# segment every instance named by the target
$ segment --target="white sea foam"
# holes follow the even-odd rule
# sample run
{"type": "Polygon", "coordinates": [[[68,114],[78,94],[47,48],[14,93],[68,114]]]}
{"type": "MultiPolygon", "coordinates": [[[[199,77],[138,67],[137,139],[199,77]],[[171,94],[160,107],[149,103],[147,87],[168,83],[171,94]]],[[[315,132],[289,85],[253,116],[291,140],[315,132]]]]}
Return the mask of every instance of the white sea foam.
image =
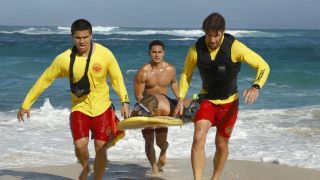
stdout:
{"type": "Polygon", "coordinates": [[[99,32],[103,33],[112,31],[113,30],[120,28],[118,27],[108,27],[98,26],[94,26],[93,29],[94,32],[99,32]]]}
{"type": "Polygon", "coordinates": [[[267,86],[279,88],[290,88],[290,86],[286,84],[280,84],[272,82],[271,82],[267,84],[267,86]]]}
{"type": "MultiPolygon", "coordinates": [[[[114,34],[127,35],[135,36],[136,35],[168,35],[172,36],[185,37],[183,38],[174,38],[170,40],[181,40],[179,41],[193,40],[203,35],[204,35],[203,31],[199,29],[147,29],[139,28],[141,29],[131,28],[110,27],[106,26],[94,26],[93,29],[94,34],[110,35],[114,34]]],[[[70,34],[70,27],[60,26],[55,27],[26,27],[16,28],[13,30],[4,30],[0,31],[0,33],[7,33],[11,34],[14,33],[18,33],[32,35],[55,34],[70,34]]],[[[279,37],[284,35],[272,32],[261,31],[249,30],[226,30],[226,32],[231,34],[237,37],[279,37]]],[[[287,36],[291,36],[288,33],[287,36]]],[[[125,39],[119,39],[122,40],[127,40],[125,39]]]]}
{"type": "MultiPolygon", "coordinates": [[[[110,32],[111,31],[120,28],[118,27],[113,27],[97,26],[93,26],[92,29],[95,34],[109,34],[110,32]]],[[[69,27],[64,27],[58,26],[58,30],[62,32],[70,33],[71,28],[69,27]]]]}
{"type": "Polygon", "coordinates": [[[134,74],[139,70],[135,69],[130,70],[132,69],[130,69],[126,71],[126,74],[134,74]]]}
{"type": "Polygon", "coordinates": [[[187,37],[198,37],[204,34],[203,33],[201,30],[153,30],[149,29],[151,30],[132,30],[122,31],[120,30],[114,33],[115,34],[132,35],[157,35],[155,34],[166,35],[178,36],[187,37]]]}
{"type": "MultiPolygon", "coordinates": [[[[59,26],[57,27],[30,27],[12,30],[10,31],[0,31],[0,33],[10,34],[17,33],[32,35],[36,35],[53,34],[70,34],[71,27],[63,27],[59,26]]],[[[117,27],[108,27],[98,26],[94,26],[93,29],[94,33],[97,34],[110,34],[110,30],[111,31],[119,28],[117,27]]]]}
{"type": "Polygon", "coordinates": [[[133,41],[137,39],[127,38],[109,38],[106,40],[114,40],[127,41],[133,41]]]}
{"type": "Polygon", "coordinates": [[[282,35],[275,33],[262,31],[248,30],[226,30],[226,33],[228,33],[236,37],[279,37],[282,35]]]}
{"type": "Polygon", "coordinates": [[[281,164],[281,160],[276,158],[270,157],[265,157],[261,158],[261,161],[264,162],[273,163],[277,164],[281,164]]]}
{"type": "Polygon", "coordinates": [[[62,34],[64,33],[60,33],[49,28],[40,27],[36,28],[38,27],[28,27],[30,28],[25,28],[17,30],[7,31],[0,31],[0,33],[11,34],[15,33],[26,34],[33,35],[50,34],[62,34]]]}
{"type": "Polygon", "coordinates": [[[172,38],[174,39],[170,39],[168,40],[177,41],[194,41],[198,39],[194,38],[172,38]]]}
{"type": "MultiPolygon", "coordinates": [[[[250,110],[240,110],[237,123],[230,141],[230,154],[229,158],[234,159],[270,162],[310,168],[314,168],[320,170],[320,142],[320,105],[289,109],[272,109],[250,110]]],[[[72,138],[70,133],[68,121],[70,110],[53,107],[47,99],[40,109],[32,109],[31,114],[31,118],[23,123],[19,123],[16,118],[16,111],[6,112],[0,112],[0,168],[49,165],[58,164],[68,164],[76,161],[73,150],[72,138]]],[[[125,137],[120,141],[115,146],[108,150],[108,156],[110,160],[128,160],[145,159],[144,146],[144,141],[140,130],[128,130],[125,137]]],[[[168,151],[168,158],[190,158],[190,151],[193,134],[193,124],[189,123],[181,127],[169,127],[168,140],[170,144],[168,151]]],[[[215,150],[214,140],[215,132],[215,128],[212,128],[209,132],[207,139],[206,150],[206,156],[213,157],[215,150]]],[[[89,148],[91,158],[94,157],[93,141],[90,141],[89,148]]],[[[157,147],[155,152],[160,153],[157,147]]]]}

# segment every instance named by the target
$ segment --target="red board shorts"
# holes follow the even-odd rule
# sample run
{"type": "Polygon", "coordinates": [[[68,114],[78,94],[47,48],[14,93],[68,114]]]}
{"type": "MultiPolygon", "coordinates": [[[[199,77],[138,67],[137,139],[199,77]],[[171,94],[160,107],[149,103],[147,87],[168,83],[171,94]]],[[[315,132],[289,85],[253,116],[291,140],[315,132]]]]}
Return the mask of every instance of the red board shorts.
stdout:
{"type": "Polygon", "coordinates": [[[237,118],[238,111],[239,105],[239,100],[229,103],[216,105],[211,102],[207,100],[203,100],[200,104],[200,107],[196,113],[195,120],[196,121],[203,120],[207,120],[211,122],[212,126],[216,126],[217,128],[217,132],[224,137],[229,139],[231,136],[232,131],[237,118]]]}
{"type": "Polygon", "coordinates": [[[97,140],[106,141],[112,141],[113,146],[117,140],[121,139],[124,135],[124,131],[121,131],[116,128],[119,121],[119,120],[116,116],[113,108],[109,107],[105,112],[100,115],[93,117],[91,117],[79,111],[75,111],[70,114],[70,127],[74,141],[84,137],[89,137],[89,131],[91,130],[92,135],[91,138],[97,140]]]}

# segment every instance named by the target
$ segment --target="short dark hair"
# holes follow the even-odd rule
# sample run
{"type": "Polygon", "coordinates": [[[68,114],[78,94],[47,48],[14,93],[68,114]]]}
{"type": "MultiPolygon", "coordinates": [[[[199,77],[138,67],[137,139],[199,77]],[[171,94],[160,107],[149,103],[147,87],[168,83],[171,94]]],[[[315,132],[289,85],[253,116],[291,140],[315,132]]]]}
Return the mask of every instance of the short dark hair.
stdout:
{"type": "Polygon", "coordinates": [[[151,50],[152,46],[157,45],[163,46],[162,47],[164,50],[165,48],[165,46],[163,42],[159,40],[154,40],[150,42],[149,45],[149,50],[151,50]]]}
{"type": "Polygon", "coordinates": [[[225,29],[225,21],[224,17],[220,14],[216,12],[213,12],[215,13],[211,13],[208,17],[207,16],[203,22],[202,26],[202,30],[205,32],[213,32],[215,33],[219,31],[223,32],[225,29]]]}
{"type": "Polygon", "coordinates": [[[90,34],[92,34],[92,26],[89,21],[88,21],[84,19],[79,19],[75,21],[74,21],[71,26],[71,32],[72,36],[75,32],[76,31],[80,31],[89,30],[90,34]]]}
{"type": "Polygon", "coordinates": [[[148,95],[144,96],[142,100],[139,102],[142,104],[150,111],[151,111],[152,114],[155,114],[157,112],[158,108],[159,101],[158,100],[156,97],[157,96],[151,95],[148,95]]]}

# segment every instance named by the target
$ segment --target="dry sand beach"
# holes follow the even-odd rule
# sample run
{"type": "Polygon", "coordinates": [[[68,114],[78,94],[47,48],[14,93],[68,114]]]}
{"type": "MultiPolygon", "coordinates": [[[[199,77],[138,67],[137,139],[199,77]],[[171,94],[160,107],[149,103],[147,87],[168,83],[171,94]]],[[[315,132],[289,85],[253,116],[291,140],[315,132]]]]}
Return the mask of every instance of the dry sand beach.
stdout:
{"type": "MultiPolygon", "coordinates": [[[[320,180],[320,171],[305,168],[293,167],[271,163],[265,163],[248,161],[228,160],[222,175],[221,180],[320,180]]],[[[142,160],[135,162],[121,162],[109,161],[104,179],[149,179],[160,180],[164,179],[169,180],[182,180],[193,179],[192,174],[191,164],[189,159],[168,159],[168,162],[163,171],[156,177],[151,177],[148,175],[150,172],[150,168],[147,161],[142,160]]],[[[0,170],[0,180],[33,179],[76,179],[81,169],[80,164],[73,164],[69,165],[62,165],[42,167],[34,167],[14,169],[4,169],[0,170]]],[[[212,160],[207,157],[203,180],[210,179],[212,164],[211,165],[212,160]]],[[[92,179],[92,175],[88,179],[92,179]]]]}

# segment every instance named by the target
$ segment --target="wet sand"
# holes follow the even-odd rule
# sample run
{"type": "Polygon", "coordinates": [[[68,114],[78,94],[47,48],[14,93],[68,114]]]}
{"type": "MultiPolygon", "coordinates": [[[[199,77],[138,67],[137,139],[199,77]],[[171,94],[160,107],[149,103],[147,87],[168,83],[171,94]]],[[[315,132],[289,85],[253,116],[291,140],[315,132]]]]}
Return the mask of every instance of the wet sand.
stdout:
{"type": "MultiPolygon", "coordinates": [[[[320,171],[304,168],[294,167],[270,163],[255,162],[251,161],[228,160],[222,175],[221,180],[282,180],[286,179],[295,180],[320,180],[320,171]]],[[[146,159],[135,162],[130,161],[126,162],[108,161],[108,163],[104,179],[143,179],[160,180],[164,179],[171,180],[184,179],[182,180],[193,179],[190,159],[168,159],[168,161],[162,172],[160,172],[158,176],[150,176],[151,169],[146,159]]],[[[29,167],[13,169],[4,169],[0,170],[0,180],[33,179],[59,179],[63,180],[66,179],[77,179],[78,176],[81,170],[81,166],[76,163],[75,164],[65,165],[59,165],[39,167],[29,167]]],[[[210,179],[212,172],[212,159],[208,158],[207,157],[206,166],[204,171],[203,180],[210,179]]],[[[91,173],[88,179],[93,179],[93,174],[91,173]]]]}

